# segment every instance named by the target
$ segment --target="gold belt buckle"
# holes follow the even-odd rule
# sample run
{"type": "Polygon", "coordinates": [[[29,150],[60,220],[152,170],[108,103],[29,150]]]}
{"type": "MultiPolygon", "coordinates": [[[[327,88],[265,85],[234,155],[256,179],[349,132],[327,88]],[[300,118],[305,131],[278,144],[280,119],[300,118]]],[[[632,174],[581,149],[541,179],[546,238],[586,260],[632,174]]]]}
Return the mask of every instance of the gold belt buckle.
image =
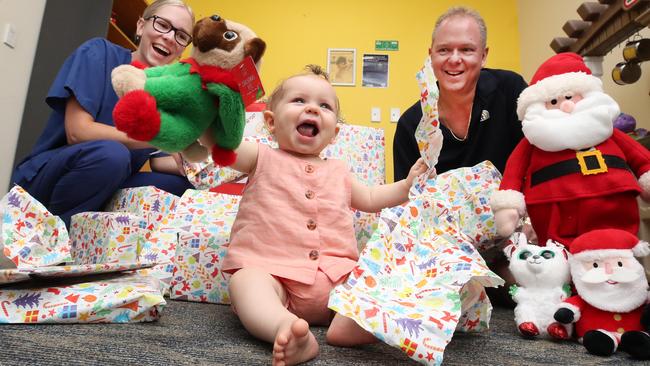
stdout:
{"type": "Polygon", "coordinates": [[[608,171],[608,169],[600,150],[593,150],[589,151],[581,152],[576,152],[576,157],[578,161],[582,175],[591,175],[595,174],[604,173],[608,171]],[[586,158],[595,157],[599,167],[593,168],[588,168],[586,162],[586,158]]]}

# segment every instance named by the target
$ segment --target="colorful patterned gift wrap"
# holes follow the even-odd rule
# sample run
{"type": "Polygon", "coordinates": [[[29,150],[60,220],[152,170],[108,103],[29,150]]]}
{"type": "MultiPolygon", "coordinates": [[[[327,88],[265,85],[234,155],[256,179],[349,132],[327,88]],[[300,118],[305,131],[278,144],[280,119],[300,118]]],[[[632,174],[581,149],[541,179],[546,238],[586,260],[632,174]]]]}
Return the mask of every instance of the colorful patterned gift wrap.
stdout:
{"type": "Polygon", "coordinates": [[[53,215],[40,203],[19,186],[14,186],[0,201],[0,214],[2,218],[0,225],[0,242],[1,256],[10,260],[19,268],[45,266],[71,261],[68,233],[62,220],[58,217],[53,215]]]}
{"type": "Polygon", "coordinates": [[[443,353],[455,330],[476,331],[487,328],[492,309],[483,287],[503,285],[503,281],[487,267],[476,248],[495,236],[488,200],[490,193],[498,187],[500,174],[490,163],[483,163],[473,167],[451,171],[412,189],[410,203],[382,211],[378,227],[362,252],[357,266],[345,283],[335,288],[330,295],[330,308],[352,319],[384,342],[401,349],[414,360],[428,364],[441,364],[443,353]]]}
{"type": "Polygon", "coordinates": [[[181,199],[174,219],[169,227],[162,230],[173,230],[179,234],[172,239],[179,241],[176,250],[175,266],[170,297],[174,299],[191,301],[229,304],[228,285],[229,275],[221,272],[221,264],[226,254],[231,228],[237,213],[240,196],[236,196],[205,191],[187,190],[181,199]]]}
{"type": "Polygon", "coordinates": [[[129,271],[144,268],[150,268],[154,264],[140,263],[104,263],[100,264],[88,264],[74,265],[52,266],[16,269],[10,269],[0,270],[0,285],[30,280],[34,278],[38,279],[80,277],[91,275],[129,271]]]}
{"type": "Polygon", "coordinates": [[[127,263],[139,261],[141,249],[144,241],[148,223],[142,216],[121,212],[84,212],[71,216],[70,233],[73,259],[76,264],[112,263],[127,263]]]}
{"type": "Polygon", "coordinates": [[[159,228],[167,224],[178,206],[179,197],[152,186],[120,189],[107,205],[104,211],[110,211],[131,213],[142,217],[146,222],[146,228],[143,232],[143,239],[139,248],[139,258],[141,262],[159,263],[154,268],[139,271],[140,273],[153,275],[170,286],[174,263],[176,240],[160,240],[159,228]]]}
{"type": "Polygon", "coordinates": [[[132,274],[114,275],[108,276],[109,278],[88,282],[71,281],[67,284],[60,284],[50,287],[32,287],[18,286],[0,288],[0,323],[112,323],[145,322],[153,321],[159,318],[161,310],[166,303],[162,296],[162,289],[159,281],[153,277],[130,273],[132,274]]]}
{"type": "Polygon", "coordinates": [[[159,189],[153,186],[147,186],[143,187],[138,187],[121,189],[114,195],[104,209],[104,211],[111,212],[120,212],[129,213],[143,217],[147,220],[147,229],[152,230],[170,213],[175,211],[179,198],[178,196],[172,194],[159,189]]]}
{"type": "MultiPolygon", "coordinates": [[[[370,185],[381,184],[385,182],[384,130],[376,128],[346,124],[340,124],[340,130],[333,144],[329,145],[321,154],[322,157],[347,161],[350,168],[360,182],[370,185]]],[[[224,183],[240,180],[245,175],[227,167],[216,167],[209,157],[205,162],[184,164],[186,174],[189,181],[199,190],[212,188],[224,183]]],[[[263,118],[249,118],[246,127],[244,140],[268,145],[275,148],[277,144],[264,125],[263,118]]]]}

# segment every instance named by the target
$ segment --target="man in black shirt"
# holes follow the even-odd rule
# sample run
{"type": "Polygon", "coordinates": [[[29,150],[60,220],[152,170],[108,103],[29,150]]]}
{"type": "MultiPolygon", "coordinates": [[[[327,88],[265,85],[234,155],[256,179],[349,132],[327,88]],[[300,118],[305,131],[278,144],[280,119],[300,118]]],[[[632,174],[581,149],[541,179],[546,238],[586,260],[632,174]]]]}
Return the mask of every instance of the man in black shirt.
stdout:
{"type": "MultiPolygon", "coordinates": [[[[527,85],[522,77],[514,72],[484,68],[488,50],[486,44],[487,32],[484,20],[477,12],[463,7],[456,7],[450,9],[438,18],[433,32],[431,47],[429,51],[433,71],[439,91],[437,106],[443,142],[436,168],[438,174],[456,168],[473,166],[488,159],[503,173],[507,159],[523,136],[516,110],[518,96],[527,85]]],[[[405,178],[410,168],[420,156],[415,132],[423,115],[419,100],[401,116],[398,123],[393,144],[395,181],[405,178]]],[[[481,253],[494,271],[506,280],[507,285],[498,289],[486,288],[493,302],[514,306],[506,290],[513,281],[507,267],[507,261],[497,245],[486,252],[481,253]]]]}
{"type": "MultiPolygon", "coordinates": [[[[436,170],[438,174],[454,168],[471,166],[488,159],[502,172],[509,155],[523,136],[516,112],[517,97],[527,85],[521,76],[511,71],[492,69],[483,69],[487,55],[485,23],[478,13],[465,8],[453,8],[438,19],[433,35],[430,52],[434,74],[438,82],[439,92],[438,108],[443,144],[436,170]]],[[[405,178],[410,168],[420,156],[414,133],[423,115],[419,100],[399,118],[393,146],[395,181],[405,178]]]]}

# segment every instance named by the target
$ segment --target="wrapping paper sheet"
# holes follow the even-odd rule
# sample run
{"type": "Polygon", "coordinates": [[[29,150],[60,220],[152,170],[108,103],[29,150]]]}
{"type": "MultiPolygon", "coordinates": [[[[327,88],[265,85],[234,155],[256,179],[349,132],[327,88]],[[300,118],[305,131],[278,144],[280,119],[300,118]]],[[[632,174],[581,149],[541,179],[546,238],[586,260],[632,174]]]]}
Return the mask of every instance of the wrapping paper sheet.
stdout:
{"type": "Polygon", "coordinates": [[[4,268],[12,267],[25,268],[53,265],[71,261],[69,239],[67,230],[62,220],[57,216],[52,215],[42,204],[32,197],[23,189],[19,186],[14,186],[0,201],[0,238],[2,250],[0,256],[5,260],[1,261],[4,268]],[[13,264],[5,259],[10,259],[13,264]]]}
{"type": "Polygon", "coordinates": [[[492,307],[483,287],[503,285],[503,281],[488,268],[478,251],[484,249],[496,235],[489,203],[490,194],[499,187],[500,174],[491,163],[485,162],[471,168],[463,168],[447,172],[429,180],[437,162],[442,143],[437,110],[438,92],[428,57],[417,77],[420,86],[423,117],[416,131],[416,135],[422,155],[430,170],[416,179],[409,193],[410,201],[401,206],[382,210],[378,227],[362,252],[357,266],[345,283],[334,288],[330,295],[329,307],[342,315],[349,317],[387,344],[399,348],[414,360],[427,364],[442,364],[444,349],[457,329],[463,331],[479,331],[488,327],[492,307]]]}
{"type": "Polygon", "coordinates": [[[160,312],[166,303],[162,295],[161,283],[151,276],[144,276],[136,274],[111,275],[104,279],[87,282],[73,281],[66,285],[62,284],[40,287],[0,287],[0,323],[113,323],[144,322],[158,320],[160,312]]]}
{"type": "Polygon", "coordinates": [[[172,280],[170,297],[174,299],[203,302],[228,304],[230,302],[228,292],[228,282],[230,275],[221,272],[221,264],[226,254],[231,228],[236,216],[241,197],[205,191],[187,190],[179,202],[177,211],[169,225],[162,228],[161,231],[179,233],[168,239],[177,240],[175,267],[172,280]]]}
{"type": "Polygon", "coordinates": [[[147,268],[152,266],[150,264],[134,263],[105,263],[101,264],[89,264],[54,266],[8,269],[0,270],[0,285],[23,281],[27,281],[34,278],[39,278],[43,279],[54,278],[79,277],[100,274],[127,271],[142,268],[147,268]]]}
{"type": "Polygon", "coordinates": [[[435,180],[431,180],[422,193],[407,204],[382,211],[378,227],[362,253],[358,265],[346,282],[332,291],[329,304],[330,308],[352,319],[383,341],[402,350],[415,360],[423,363],[438,364],[442,362],[443,353],[455,330],[476,331],[487,328],[491,313],[491,306],[483,287],[503,285],[503,281],[487,267],[477,250],[480,243],[494,237],[493,218],[489,211],[488,194],[498,187],[498,172],[491,164],[485,163],[475,167],[460,169],[442,174],[435,180]],[[444,197],[451,197],[453,201],[447,202],[444,197]],[[485,212],[481,216],[475,212],[485,212]]]}

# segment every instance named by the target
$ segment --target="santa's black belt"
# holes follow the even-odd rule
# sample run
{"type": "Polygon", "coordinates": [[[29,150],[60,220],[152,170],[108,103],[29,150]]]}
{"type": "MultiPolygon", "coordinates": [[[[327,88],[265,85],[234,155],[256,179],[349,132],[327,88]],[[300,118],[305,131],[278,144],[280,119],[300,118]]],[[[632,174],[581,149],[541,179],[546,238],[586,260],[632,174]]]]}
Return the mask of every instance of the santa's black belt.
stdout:
{"type": "Polygon", "coordinates": [[[602,155],[599,150],[590,150],[592,151],[576,152],[576,159],[569,159],[547,166],[532,173],[531,178],[531,187],[562,176],[575,173],[580,173],[583,175],[589,175],[607,172],[608,168],[626,169],[629,170],[628,166],[622,158],[612,155],[602,155]]]}

